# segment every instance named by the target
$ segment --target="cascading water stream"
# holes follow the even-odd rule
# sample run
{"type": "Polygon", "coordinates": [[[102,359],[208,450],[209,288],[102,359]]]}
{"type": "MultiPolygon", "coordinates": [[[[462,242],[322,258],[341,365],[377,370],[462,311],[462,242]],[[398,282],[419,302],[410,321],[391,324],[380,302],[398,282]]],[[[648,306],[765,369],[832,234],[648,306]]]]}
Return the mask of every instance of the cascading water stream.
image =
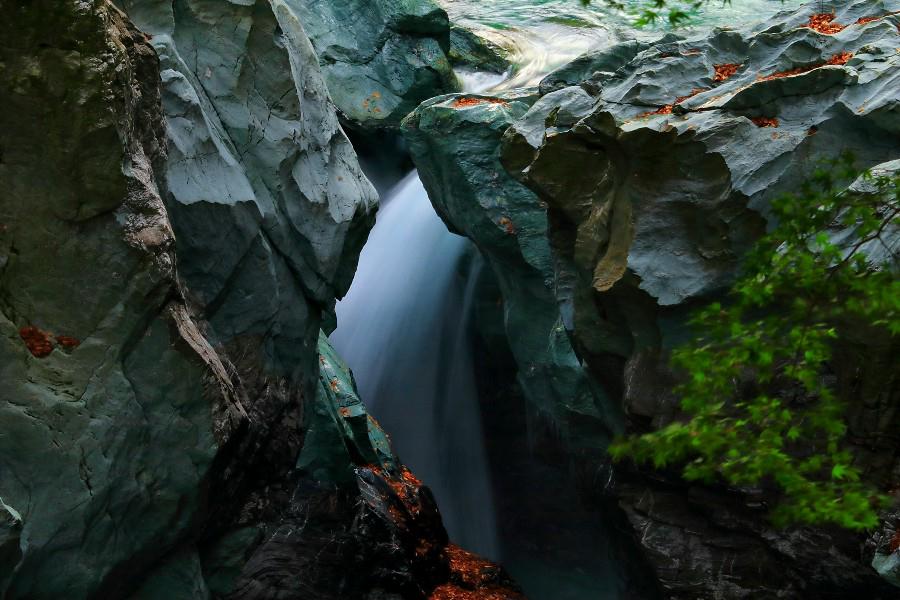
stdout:
{"type": "Polygon", "coordinates": [[[401,458],[433,489],[452,540],[487,557],[499,557],[492,498],[470,350],[469,317],[479,266],[473,262],[464,290],[457,269],[470,244],[463,238],[450,233],[434,211],[417,174],[413,172],[387,194],[378,215],[377,222],[362,253],[351,292],[337,305],[338,326],[330,339],[352,369],[362,398],[390,435],[401,458]]]}
{"type": "MultiPolygon", "coordinates": [[[[470,321],[480,258],[469,265],[467,282],[461,282],[460,265],[470,246],[466,240],[449,232],[435,212],[415,171],[386,194],[374,228],[361,255],[357,273],[348,295],[336,305],[338,327],[330,338],[353,371],[362,398],[390,434],[400,457],[433,489],[452,541],[490,558],[499,559],[497,529],[471,355],[470,321]]],[[[661,31],[648,28],[638,31],[628,26],[634,15],[612,10],[604,1],[585,5],[575,0],[439,0],[454,21],[508,49],[513,68],[504,75],[468,71],[459,74],[467,92],[486,92],[536,84],[547,73],[583,53],[625,39],[658,37],[661,31]]],[[[771,12],[780,0],[745,0],[717,13],[711,10],[703,17],[707,25],[746,21],[750,15],[771,12]]]]}

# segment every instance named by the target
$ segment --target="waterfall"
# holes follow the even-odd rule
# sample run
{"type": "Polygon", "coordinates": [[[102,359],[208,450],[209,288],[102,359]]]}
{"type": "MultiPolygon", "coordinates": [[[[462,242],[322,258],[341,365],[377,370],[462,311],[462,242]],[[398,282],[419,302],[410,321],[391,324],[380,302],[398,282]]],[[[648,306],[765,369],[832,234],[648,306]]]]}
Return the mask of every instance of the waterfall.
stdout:
{"type": "Polygon", "coordinates": [[[375,226],[361,255],[357,273],[348,295],[337,305],[337,327],[330,339],[352,370],[362,398],[389,434],[401,459],[433,490],[452,541],[490,558],[499,559],[494,510],[471,355],[469,322],[481,258],[474,260],[464,283],[458,270],[469,246],[466,239],[450,233],[433,209],[418,175],[414,171],[385,196],[375,226]]]}

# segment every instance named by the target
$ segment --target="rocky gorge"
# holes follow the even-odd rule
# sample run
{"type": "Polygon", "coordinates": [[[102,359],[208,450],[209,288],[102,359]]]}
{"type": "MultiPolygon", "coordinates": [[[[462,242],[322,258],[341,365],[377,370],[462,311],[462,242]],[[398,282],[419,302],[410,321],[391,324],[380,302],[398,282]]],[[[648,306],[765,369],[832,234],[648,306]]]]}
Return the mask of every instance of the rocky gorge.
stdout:
{"type": "MultiPolygon", "coordinates": [[[[771,225],[770,203],[812,173],[819,161],[850,150],[861,166],[892,174],[900,161],[900,4],[891,0],[786,5],[757,25],[673,32],[604,30],[591,47],[532,82],[516,76],[523,49],[460,18],[459,3],[428,0],[0,0],[0,183],[0,597],[12,599],[543,599],[894,598],[900,593],[900,515],[887,509],[878,528],[863,533],[824,527],[774,528],[766,518],[767,490],[685,482],[674,472],[610,461],[606,449],[614,436],[650,430],[680,417],[668,352],[690,337],[687,320],[696,308],[725,293],[751,246],[771,225]],[[413,343],[417,313],[399,316],[404,358],[359,335],[341,341],[339,301],[367,278],[359,255],[372,246],[380,191],[400,181],[380,166],[389,152],[396,163],[411,159],[435,212],[458,240],[442,274],[428,258],[425,279],[463,285],[453,322],[427,331],[455,330],[454,347],[468,356],[475,388],[463,424],[452,358],[436,353],[438,388],[452,391],[427,402],[418,381],[437,338],[413,343]],[[410,436],[452,462],[477,438],[488,492],[457,502],[458,483],[438,481],[410,436]],[[396,422],[365,380],[356,349],[369,347],[400,382],[396,422]],[[498,530],[487,560],[458,545],[467,521],[498,530]],[[433,430],[409,417],[443,405],[433,430]],[[466,81],[489,72],[492,85],[476,93],[466,81]]],[[[897,341],[859,337],[842,340],[834,379],[860,401],[849,410],[849,441],[871,484],[894,495],[900,484],[897,341]]],[[[883,257],[897,259],[900,231],[889,229],[883,257]]],[[[377,319],[373,298],[362,296],[361,319],[377,319]]],[[[428,248],[406,247],[413,264],[428,248]]]]}

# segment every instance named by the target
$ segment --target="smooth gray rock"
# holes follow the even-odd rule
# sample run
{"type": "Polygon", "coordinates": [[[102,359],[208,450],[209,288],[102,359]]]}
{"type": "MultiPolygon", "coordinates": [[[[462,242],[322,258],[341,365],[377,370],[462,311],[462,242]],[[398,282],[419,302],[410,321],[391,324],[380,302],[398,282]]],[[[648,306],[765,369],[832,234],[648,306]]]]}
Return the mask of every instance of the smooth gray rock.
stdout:
{"type": "Polygon", "coordinates": [[[139,32],[109,2],[37,2],[11,9],[0,27],[0,149],[0,184],[6,192],[0,202],[0,402],[0,595],[9,599],[117,597],[136,583],[131,578],[177,545],[208,511],[205,491],[218,453],[247,421],[242,396],[186,306],[176,280],[173,232],[156,184],[164,139],[156,56],[139,32]]]}
{"type": "Polygon", "coordinates": [[[317,52],[328,87],[342,116],[354,126],[366,129],[397,128],[402,119],[424,100],[440,94],[457,91],[458,85],[448,59],[450,26],[446,12],[433,0],[283,0],[298,15],[317,52]]]}
{"type": "Polygon", "coordinates": [[[169,151],[165,174],[166,201],[179,243],[179,268],[193,299],[202,306],[218,343],[253,336],[267,370],[299,382],[301,373],[310,387],[317,371],[314,361],[321,312],[330,323],[334,298],[342,296],[350,284],[358,256],[373,221],[377,195],[360,170],[353,151],[338,122],[314,54],[293,2],[216,2],[193,0],[171,4],[154,0],[127,0],[124,5],[138,27],[149,34],[160,58],[169,151]]]}

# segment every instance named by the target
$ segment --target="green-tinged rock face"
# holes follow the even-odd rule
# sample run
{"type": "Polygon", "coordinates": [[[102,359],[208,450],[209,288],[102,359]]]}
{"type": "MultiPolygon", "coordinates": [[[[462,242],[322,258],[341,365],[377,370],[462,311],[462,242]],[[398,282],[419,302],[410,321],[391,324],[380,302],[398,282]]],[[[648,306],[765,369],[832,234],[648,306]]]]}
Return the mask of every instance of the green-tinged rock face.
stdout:
{"type": "MultiPolygon", "coordinates": [[[[542,97],[505,132],[502,154],[504,166],[548,205],[548,235],[554,255],[555,291],[576,347],[606,391],[613,389],[635,428],[668,422],[675,415],[674,380],[667,366],[667,349],[688,339],[685,321],[695,307],[724,292],[739,272],[743,255],[764,231],[772,199],[799,186],[823,160],[849,150],[862,168],[900,157],[900,70],[896,69],[897,3],[858,2],[836,4],[834,21],[847,27],[831,35],[807,27],[811,13],[832,11],[831,4],[782,14],[752,31],[717,30],[703,38],[689,40],[667,37],[654,44],[628,43],[589,55],[547,77],[540,86],[542,97]]],[[[687,487],[679,480],[660,485],[658,471],[649,477],[620,468],[614,488],[603,491],[618,498],[666,593],[678,598],[699,598],[845,594],[863,588],[878,598],[892,596],[858,552],[862,537],[852,533],[815,530],[775,532],[756,507],[765,501],[700,485],[687,487]]],[[[867,454],[882,441],[889,420],[883,407],[865,407],[847,416],[862,461],[872,466],[871,475],[878,483],[891,468],[867,454]],[[878,418],[860,416],[870,409],[878,418]]],[[[870,381],[864,365],[851,377],[839,366],[839,378],[870,381]]],[[[866,356],[865,350],[846,339],[847,355],[866,356]]],[[[897,244],[892,231],[887,245],[897,244]]]]}
{"type": "Polygon", "coordinates": [[[317,482],[346,484],[356,481],[354,470],[357,466],[369,465],[392,471],[398,466],[386,434],[369,414],[357,394],[351,372],[332,347],[324,333],[320,333],[319,346],[320,378],[312,413],[308,420],[309,425],[303,447],[297,462],[297,469],[307,473],[317,482]]]}
{"type": "Polygon", "coordinates": [[[317,53],[331,95],[338,109],[352,125],[366,129],[393,128],[421,102],[431,97],[457,89],[457,83],[448,59],[450,25],[445,12],[432,0],[284,0],[284,4],[296,12],[317,53]]]}
{"type": "MultiPolygon", "coordinates": [[[[580,346],[599,366],[610,354],[624,360],[674,342],[682,333],[676,324],[693,302],[723,290],[737,271],[741,256],[763,230],[767,203],[813,171],[819,159],[852,150],[864,166],[900,153],[896,109],[897,70],[886,69],[883,62],[895,52],[896,31],[890,18],[850,26],[837,36],[824,35],[805,27],[809,11],[800,11],[764,24],[752,34],[716,30],[706,39],[683,41],[668,36],[655,45],[629,43],[587,56],[547,77],[541,87],[547,94],[507,132],[503,158],[505,165],[550,206],[550,237],[559,256],[557,280],[576,282],[560,299],[572,307],[572,324],[580,346]]],[[[861,1],[837,13],[837,21],[849,23],[880,12],[861,1]]]]}
{"type": "Polygon", "coordinates": [[[895,551],[890,554],[876,554],[872,562],[872,568],[883,578],[894,586],[900,587],[900,552],[895,551]]]}
{"type": "MultiPolygon", "coordinates": [[[[527,395],[560,414],[580,395],[562,387],[571,380],[568,357],[580,356],[607,396],[595,406],[623,406],[633,428],[663,423],[675,415],[674,377],[667,366],[668,349],[689,338],[685,321],[695,307],[724,292],[740,269],[742,257],[766,229],[769,203],[810,176],[819,161],[850,149],[864,168],[900,157],[899,71],[896,67],[898,18],[896,1],[836,3],[834,22],[847,27],[831,35],[806,27],[813,12],[831,12],[832,5],[784,13],[752,31],[718,30],[696,40],[667,35],[655,43],[629,42],[589,54],[546,77],[536,93],[443,97],[424,103],[406,120],[404,130],[434,206],[452,229],[473,239],[493,266],[502,289],[507,333],[527,395]],[[559,389],[528,382],[528,364],[559,389]],[[498,165],[527,187],[521,189],[498,165]]],[[[689,487],[658,472],[650,476],[577,455],[588,476],[583,484],[599,498],[615,498],[631,523],[637,545],[655,567],[664,595],[681,598],[744,597],[840,593],[865,589],[874,597],[892,597],[888,586],[859,555],[861,535],[817,530],[776,532],[765,521],[757,498],[701,485],[689,487]]],[[[867,448],[882,443],[890,416],[880,407],[862,407],[851,417],[851,430],[863,436],[867,448]]],[[[607,430],[561,431],[566,440],[602,440],[607,430]]],[[[890,465],[859,450],[878,478],[889,478],[890,465]]],[[[577,423],[611,422],[609,416],[582,410],[577,423]]],[[[897,235],[891,230],[879,253],[896,246],[897,235]]],[[[883,556],[877,566],[887,574],[893,568],[883,556]]]]}
{"type": "Polygon", "coordinates": [[[159,107],[157,62],[151,48],[113,7],[99,2],[39,2],[9,8],[0,29],[0,150],[0,185],[5,191],[0,204],[0,512],[0,596],[13,599],[116,597],[131,584],[130,577],[170,550],[204,513],[204,483],[217,452],[241,418],[222,391],[230,385],[216,357],[186,312],[175,282],[172,232],[153,180],[164,129],[159,107]]]}
{"type": "Polygon", "coordinates": [[[199,555],[194,548],[185,548],[173,554],[145,580],[138,591],[128,600],[207,600],[210,596],[210,592],[206,584],[199,555]]]}
{"type": "Polygon", "coordinates": [[[0,497],[0,589],[5,590],[16,566],[21,559],[20,541],[22,525],[21,515],[13,508],[5,504],[0,497]]]}
{"type": "MultiPolygon", "coordinates": [[[[323,315],[349,283],[374,210],[375,196],[338,124],[311,47],[293,13],[282,3],[126,2],[145,32],[139,32],[107,1],[75,3],[40,2],[10,8],[0,29],[4,42],[0,54],[0,181],[7,192],[0,202],[0,504],[0,595],[13,599],[112,597],[205,598],[209,589],[224,595],[242,567],[217,558],[238,513],[252,523],[291,501],[285,488],[303,438],[302,405],[319,373],[316,344],[323,315]],[[201,530],[212,539],[199,546],[195,538],[201,530]],[[199,561],[207,564],[213,586],[208,585],[199,561]],[[196,312],[207,320],[201,332],[194,320],[196,312]],[[182,291],[191,296],[190,312],[182,301],[182,291]],[[176,278],[175,239],[181,271],[176,278]]],[[[254,537],[241,546],[245,555],[258,540],[254,537]]]]}
{"type": "Polygon", "coordinates": [[[374,214],[377,195],[359,169],[354,152],[340,128],[313,51],[301,25],[294,2],[219,2],[188,0],[172,4],[150,0],[127,0],[124,6],[139,28],[149,34],[160,57],[169,149],[165,173],[166,201],[179,243],[179,268],[192,297],[203,305],[217,342],[251,339],[267,371],[311,384],[317,370],[314,360],[321,310],[325,306],[327,318],[335,297],[346,292],[374,214]]]}
{"type": "Polygon", "coordinates": [[[533,92],[511,92],[492,98],[465,95],[440,97],[425,103],[404,122],[404,132],[422,179],[437,210],[450,228],[472,239],[490,263],[502,289],[506,333],[519,370],[518,378],[528,398],[540,410],[551,415],[573,447],[603,447],[612,431],[619,427],[616,413],[598,388],[591,383],[569,342],[554,294],[553,259],[548,241],[546,208],[536,195],[506,173],[499,161],[501,136],[508,127],[524,115],[535,99],[533,92]]]}
{"type": "Polygon", "coordinates": [[[489,71],[497,73],[503,73],[511,68],[512,64],[508,58],[509,51],[465,28],[453,25],[450,32],[450,46],[449,57],[452,64],[457,67],[461,67],[479,71],[489,71]]]}

